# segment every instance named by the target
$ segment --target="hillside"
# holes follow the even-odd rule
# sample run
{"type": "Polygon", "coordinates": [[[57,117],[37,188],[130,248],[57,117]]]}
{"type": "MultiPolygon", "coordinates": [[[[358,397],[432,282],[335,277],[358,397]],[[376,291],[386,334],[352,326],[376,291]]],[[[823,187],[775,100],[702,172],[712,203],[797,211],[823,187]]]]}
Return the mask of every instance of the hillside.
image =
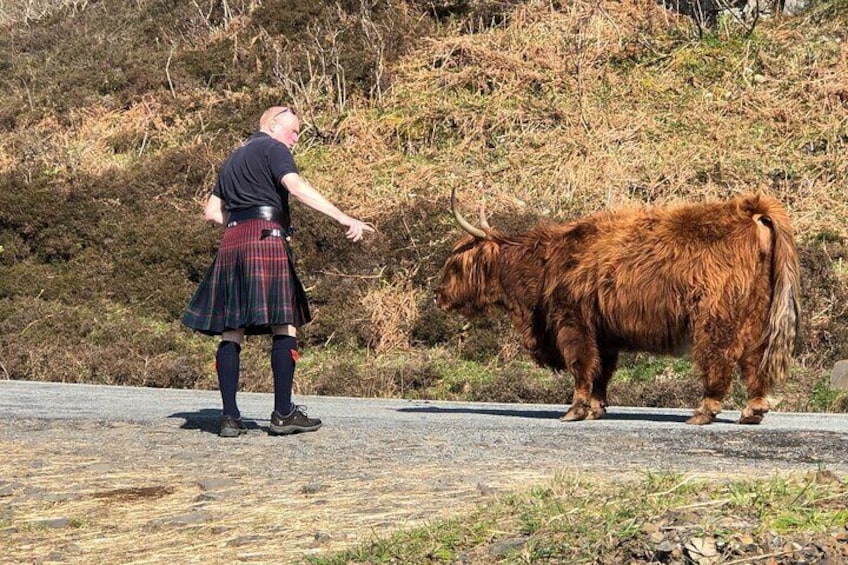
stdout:
{"type": "MultiPolygon", "coordinates": [[[[337,204],[379,226],[379,233],[361,246],[348,243],[333,223],[295,204],[295,249],[317,320],[303,331],[304,356],[297,383],[301,392],[566,402],[569,386],[530,366],[503,318],[468,323],[436,311],[432,303],[433,280],[458,231],[446,210],[449,191],[456,187],[469,214],[484,202],[494,225],[516,231],[542,217],[561,221],[605,208],[709,199],[758,188],[786,202],[799,235],[804,283],[802,343],[792,380],[780,392],[785,409],[844,409],[848,403],[822,383],[834,360],[848,357],[847,204],[848,164],[848,1],[823,1],[803,15],[743,23],[726,16],[710,31],[649,1],[622,2],[356,1],[302,3],[292,0],[46,2],[27,16],[21,0],[0,10],[0,378],[214,388],[213,340],[193,336],[177,323],[181,311],[214,254],[220,231],[202,221],[201,206],[221,161],[252,131],[263,108],[278,103],[297,105],[306,126],[295,154],[304,175],[337,204]]],[[[626,360],[610,391],[614,403],[690,406],[699,391],[689,363],[635,355],[626,360]]],[[[248,390],[270,390],[265,355],[245,355],[243,369],[248,390]]],[[[267,343],[253,339],[246,347],[260,351],[267,343]]]]}

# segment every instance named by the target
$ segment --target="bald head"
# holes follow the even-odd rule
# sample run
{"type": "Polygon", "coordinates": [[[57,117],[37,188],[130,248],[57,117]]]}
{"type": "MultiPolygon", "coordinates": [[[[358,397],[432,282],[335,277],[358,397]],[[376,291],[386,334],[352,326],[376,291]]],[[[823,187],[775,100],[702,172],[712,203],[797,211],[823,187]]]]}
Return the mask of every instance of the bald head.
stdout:
{"type": "Polygon", "coordinates": [[[273,106],[264,111],[260,118],[259,125],[259,129],[266,132],[270,129],[270,125],[273,120],[279,116],[290,111],[290,108],[285,106],[273,106]]]}
{"type": "Polygon", "coordinates": [[[293,108],[285,106],[274,106],[266,110],[262,115],[259,123],[260,131],[267,134],[273,138],[291,148],[296,142],[298,138],[300,129],[300,123],[295,111],[293,108]]]}

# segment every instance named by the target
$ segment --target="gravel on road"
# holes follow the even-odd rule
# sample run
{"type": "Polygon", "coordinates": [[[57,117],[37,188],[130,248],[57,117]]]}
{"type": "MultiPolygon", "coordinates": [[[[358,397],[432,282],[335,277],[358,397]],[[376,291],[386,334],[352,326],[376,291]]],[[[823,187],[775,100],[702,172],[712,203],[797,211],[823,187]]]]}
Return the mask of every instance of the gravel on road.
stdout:
{"type": "Polygon", "coordinates": [[[738,413],[723,414],[717,423],[703,428],[685,425],[690,411],[612,407],[605,420],[564,424],[557,419],[567,406],[463,403],[317,397],[297,398],[326,423],[318,432],[279,437],[266,434],[273,399],[271,394],[242,393],[238,401],[250,429],[242,438],[225,439],[217,437],[218,392],[0,381],[0,561],[161,563],[170,562],[292,562],[305,555],[335,551],[403,528],[463,514],[487,498],[547,481],[558,473],[583,474],[597,480],[617,480],[650,472],[670,472],[712,476],[756,476],[821,469],[848,472],[848,415],[769,413],[760,427],[734,425],[738,413]]]}

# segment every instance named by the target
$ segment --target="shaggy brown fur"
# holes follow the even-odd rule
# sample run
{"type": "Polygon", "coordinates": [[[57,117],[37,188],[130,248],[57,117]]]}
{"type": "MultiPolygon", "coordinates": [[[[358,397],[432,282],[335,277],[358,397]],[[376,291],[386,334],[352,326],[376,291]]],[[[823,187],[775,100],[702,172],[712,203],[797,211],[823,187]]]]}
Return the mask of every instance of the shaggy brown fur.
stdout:
{"type": "Polygon", "coordinates": [[[735,365],[739,367],[750,396],[739,422],[758,424],[769,409],[766,397],[773,384],[786,378],[799,321],[799,266],[792,228],[784,205],[767,195],[745,195],[726,201],[682,206],[599,213],[561,225],[540,224],[522,234],[509,236],[489,227],[478,229],[465,222],[465,230],[475,233],[459,240],[445,263],[437,293],[438,307],[471,316],[482,314],[496,306],[507,310],[526,347],[540,365],[575,375],[574,398],[564,420],[598,419],[604,415],[607,404],[607,387],[622,350],[680,355],[688,351],[703,373],[704,398],[688,423],[704,425],[713,421],[730,386],[735,365]]]}

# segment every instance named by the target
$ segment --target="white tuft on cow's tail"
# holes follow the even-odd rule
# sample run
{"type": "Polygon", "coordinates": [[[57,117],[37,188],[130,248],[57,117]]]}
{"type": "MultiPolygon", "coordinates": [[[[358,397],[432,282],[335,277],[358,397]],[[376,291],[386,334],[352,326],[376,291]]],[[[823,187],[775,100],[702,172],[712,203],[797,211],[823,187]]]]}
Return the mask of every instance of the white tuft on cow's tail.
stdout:
{"type": "Polygon", "coordinates": [[[769,220],[773,238],[772,249],[771,289],[772,293],[765,339],[766,347],[759,369],[768,379],[768,383],[779,383],[785,381],[789,374],[791,359],[799,333],[800,317],[800,271],[798,255],[794,238],[794,232],[784,206],[773,198],[760,196],[759,207],[763,216],[769,220]]]}

